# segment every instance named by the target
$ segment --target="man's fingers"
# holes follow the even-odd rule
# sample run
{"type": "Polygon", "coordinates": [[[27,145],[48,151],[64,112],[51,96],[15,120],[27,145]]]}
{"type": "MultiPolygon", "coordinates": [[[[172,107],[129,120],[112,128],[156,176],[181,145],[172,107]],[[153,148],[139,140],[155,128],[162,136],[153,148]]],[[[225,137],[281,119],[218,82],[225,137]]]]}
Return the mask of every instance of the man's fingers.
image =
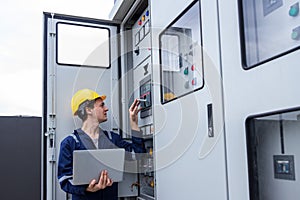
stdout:
{"type": "Polygon", "coordinates": [[[141,111],[143,109],[140,107],[137,112],[137,113],[141,111]]]}
{"type": "Polygon", "coordinates": [[[113,182],[112,179],[108,178],[107,181],[107,186],[112,186],[113,182]]]}
{"type": "Polygon", "coordinates": [[[95,179],[92,180],[89,185],[87,189],[87,191],[89,191],[94,192],[100,190],[98,189],[103,189],[107,187],[107,186],[111,186],[113,183],[113,182],[108,176],[108,172],[106,170],[102,170],[104,171],[101,171],[98,183],[97,183],[95,179]]]}
{"type": "Polygon", "coordinates": [[[105,171],[102,171],[100,177],[99,181],[97,185],[101,188],[103,188],[103,187],[106,182],[106,176],[104,172],[105,171]]]}
{"type": "Polygon", "coordinates": [[[92,192],[94,191],[94,188],[96,184],[96,180],[94,178],[89,184],[86,190],[92,192]]]}
{"type": "Polygon", "coordinates": [[[133,111],[136,106],[136,105],[138,102],[138,100],[136,98],[130,107],[130,109],[128,110],[133,111]]]}
{"type": "Polygon", "coordinates": [[[94,179],[90,182],[89,187],[93,188],[91,187],[94,187],[95,183],[96,185],[96,180],[94,179]]]}
{"type": "Polygon", "coordinates": [[[139,107],[138,109],[139,101],[134,108],[133,111],[134,114],[137,114],[139,107]]]}
{"type": "Polygon", "coordinates": [[[134,113],[135,115],[137,112],[139,104],[140,106],[140,101],[137,99],[136,98],[130,107],[129,111],[134,113]]]}

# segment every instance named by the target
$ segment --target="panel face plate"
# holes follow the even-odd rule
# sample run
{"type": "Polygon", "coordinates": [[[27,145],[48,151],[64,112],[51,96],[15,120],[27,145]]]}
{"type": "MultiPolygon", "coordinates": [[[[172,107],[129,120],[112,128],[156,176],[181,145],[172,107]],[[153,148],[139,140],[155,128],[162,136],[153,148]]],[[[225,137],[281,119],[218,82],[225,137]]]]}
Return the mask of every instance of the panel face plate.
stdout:
{"type": "Polygon", "coordinates": [[[248,69],[276,59],[300,48],[300,37],[299,18],[299,4],[292,1],[287,1],[283,4],[283,0],[264,0],[262,1],[246,0],[241,1],[241,8],[240,12],[241,14],[240,19],[242,33],[241,34],[241,43],[243,51],[241,56],[243,60],[244,69],[248,69]]]}
{"type": "Polygon", "coordinates": [[[283,5],[283,1],[281,0],[263,0],[263,6],[264,16],[265,16],[272,12],[283,5]]]}

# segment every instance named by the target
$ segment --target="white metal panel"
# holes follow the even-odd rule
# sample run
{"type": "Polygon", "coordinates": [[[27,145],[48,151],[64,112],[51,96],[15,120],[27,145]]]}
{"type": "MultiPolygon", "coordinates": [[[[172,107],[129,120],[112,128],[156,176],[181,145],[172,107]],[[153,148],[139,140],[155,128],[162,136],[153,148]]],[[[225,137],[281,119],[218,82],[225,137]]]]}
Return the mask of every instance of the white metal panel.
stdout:
{"type": "Polygon", "coordinates": [[[224,147],[224,141],[221,87],[220,70],[218,32],[217,6],[216,1],[206,1],[200,2],[201,6],[202,27],[204,56],[204,74],[205,84],[203,89],[168,103],[162,105],[160,101],[160,77],[158,48],[159,36],[160,32],[174,20],[192,1],[175,1],[167,0],[165,1],[151,1],[152,30],[153,60],[154,102],[155,147],[156,185],[157,199],[227,199],[226,184],[226,171],[224,147]],[[213,111],[215,123],[215,137],[211,138],[208,137],[207,119],[207,104],[213,103],[213,111]],[[180,186],[180,190],[176,189],[180,186]]]}
{"type": "MultiPolygon", "coordinates": [[[[247,71],[242,69],[241,51],[240,44],[239,12],[237,2],[233,0],[231,1],[219,1],[220,15],[220,25],[222,64],[224,87],[225,118],[227,153],[229,197],[232,200],[249,199],[249,195],[246,146],[245,119],[250,115],[285,109],[299,106],[300,94],[296,91],[298,90],[300,69],[297,65],[300,54],[299,50],[270,61],[247,71]]],[[[275,20],[271,22],[278,25],[275,31],[280,27],[281,20],[275,20]]],[[[273,13],[267,16],[271,17],[273,13]]],[[[268,36],[272,37],[272,34],[268,36]]]]}

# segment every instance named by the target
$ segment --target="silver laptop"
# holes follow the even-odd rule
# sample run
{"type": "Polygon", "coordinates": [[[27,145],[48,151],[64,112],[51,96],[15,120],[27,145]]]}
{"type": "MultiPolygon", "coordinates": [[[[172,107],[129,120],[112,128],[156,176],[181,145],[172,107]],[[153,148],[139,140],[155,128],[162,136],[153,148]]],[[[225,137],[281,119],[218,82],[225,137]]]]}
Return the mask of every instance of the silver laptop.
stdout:
{"type": "Polygon", "coordinates": [[[124,163],[125,153],[125,149],[98,149],[96,150],[75,150],[73,153],[73,180],[71,180],[73,185],[78,185],[89,184],[94,178],[98,182],[102,170],[108,170],[108,176],[115,182],[119,182],[123,180],[124,163]]]}

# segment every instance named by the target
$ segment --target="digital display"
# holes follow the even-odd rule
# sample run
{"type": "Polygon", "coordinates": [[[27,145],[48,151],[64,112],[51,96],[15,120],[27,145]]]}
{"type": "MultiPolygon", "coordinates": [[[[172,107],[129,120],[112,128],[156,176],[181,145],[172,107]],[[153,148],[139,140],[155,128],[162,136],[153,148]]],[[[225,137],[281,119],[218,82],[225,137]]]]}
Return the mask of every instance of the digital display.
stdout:
{"type": "Polygon", "coordinates": [[[149,81],[145,83],[140,86],[140,99],[145,99],[146,101],[144,102],[140,102],[141,108],[143,109],[151,107],[152,103],[151,102],[151,85],[150,81],[149,81]]]}

